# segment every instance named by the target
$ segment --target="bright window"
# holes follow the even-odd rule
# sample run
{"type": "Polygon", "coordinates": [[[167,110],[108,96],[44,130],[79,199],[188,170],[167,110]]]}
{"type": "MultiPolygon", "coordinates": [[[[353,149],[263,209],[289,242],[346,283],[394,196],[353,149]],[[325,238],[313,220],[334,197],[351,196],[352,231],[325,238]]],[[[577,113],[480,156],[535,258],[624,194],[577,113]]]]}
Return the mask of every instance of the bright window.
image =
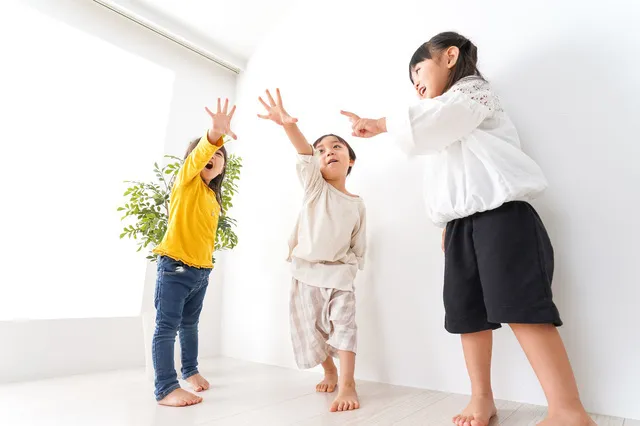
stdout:
{"type": "Polygon", "coordinates": [[[174,75],[172,71],[47,16],[15,1],[1,20],[3,34],[11,34],[10,40],[3,36],[3,63],[0,78],[0,170],[2,182],[0,217],[1,274],[0,279],[0,320],[127,316],[139,314],[145,271],[144,256],[135,253],[135,244],[119,239],[121,225],[116,207],[123,201],[124,180],[151,178],[150,168],[162,155],[173,87],[174,75]]]}

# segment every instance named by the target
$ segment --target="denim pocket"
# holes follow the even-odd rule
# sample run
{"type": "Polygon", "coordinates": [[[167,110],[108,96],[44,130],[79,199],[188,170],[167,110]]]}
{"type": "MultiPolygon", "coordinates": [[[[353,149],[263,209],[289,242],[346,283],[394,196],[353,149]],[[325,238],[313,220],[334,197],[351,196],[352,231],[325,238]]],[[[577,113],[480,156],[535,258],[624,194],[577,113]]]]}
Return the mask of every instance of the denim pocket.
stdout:
{"type": "Polygon", "coordinates": [[[161,274],[172,275],[180,274],[186,272],[186,265],[181,262],[171,258],[167,257],[163,257],[161,261],[161,274]]]}

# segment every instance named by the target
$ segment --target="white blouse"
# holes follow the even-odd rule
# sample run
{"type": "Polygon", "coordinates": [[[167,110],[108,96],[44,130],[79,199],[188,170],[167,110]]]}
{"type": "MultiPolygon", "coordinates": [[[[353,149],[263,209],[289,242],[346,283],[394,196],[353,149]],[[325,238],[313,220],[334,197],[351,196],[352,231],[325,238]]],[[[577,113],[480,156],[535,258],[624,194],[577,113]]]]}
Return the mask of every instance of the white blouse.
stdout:
{"type": "Polygon", "coordinates": [[[394,135],[400,147],[410,155],[426,155],[424,195],[428,215],[436,225],[443,227],[450,221],[497,208],[506,202],[531,200],[547,188],[547,182],[539,166],[521,150],[518,134],[513,124],[501,107],[499,99],[486,81],[477,77],[466,77],[457,82],[449,91],[436,98],[421,100],[398,114],[387,117],[387,130],[394,135]]]}

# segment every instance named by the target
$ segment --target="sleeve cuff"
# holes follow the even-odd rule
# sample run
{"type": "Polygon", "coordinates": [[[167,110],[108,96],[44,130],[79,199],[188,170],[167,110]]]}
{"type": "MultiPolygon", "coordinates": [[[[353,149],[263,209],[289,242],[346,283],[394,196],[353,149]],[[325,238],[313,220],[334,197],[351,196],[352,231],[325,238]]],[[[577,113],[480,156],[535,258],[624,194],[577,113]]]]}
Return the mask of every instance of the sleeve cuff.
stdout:
{"type": "Polygon", "coordinates": [[[207,131],[201,140],[202,143],[203,139],[205,141],[211,145],[215,146],[218,148],[222,147],[224,144],[224,135],[221,136],[218,140],[213,143],[209,141],[208,135],[208,131],[207,131]]]}
{"type": "Polygon", "coordinates": [[[411,153],[413,145],[413,133],[408,108],[401,108],[392,112],[386,116],[386,125],[387,131],[392,137],[400,149],[409,154],[411,153]]]}
{"type": "Polygon", "coordinates": [[[200,140],[196,149],[200,149],[205,152],[210,156],[211,156],[224,145],[224,138],[223,136],[218,139],[215,144],[210,143],[208,136],[208,131],[200,140]]]}

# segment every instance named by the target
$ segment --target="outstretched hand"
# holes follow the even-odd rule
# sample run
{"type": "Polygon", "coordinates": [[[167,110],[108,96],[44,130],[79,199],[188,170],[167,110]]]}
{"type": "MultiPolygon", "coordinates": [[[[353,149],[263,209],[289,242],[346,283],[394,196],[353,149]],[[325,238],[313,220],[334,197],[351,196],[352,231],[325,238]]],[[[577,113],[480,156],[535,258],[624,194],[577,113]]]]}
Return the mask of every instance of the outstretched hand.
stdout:
{"type": "Polygon", "coordinates": [[[212,124],[208,134],[209,139],[214,143],[222,136],[227,135],[231,137],[235,140],[237,139],[237,135],[230,129],[230,123],[236,109],[234,105],[229,113],[228,111],[229,99],[225,99],[224,107],[221,107],[221,99],[218,97],[217,106],[217,110],[215,114],[207,107],[204,108],[212,120],[212,124]]]}
{"type": "Polygon", "coordinates": [[[268,114],[258,114],[258,117],[264,119],[273,121],[280,125],[293,124],[297,122],[297,118],[294,118],[289,115],[284,108],[281,96],[279,89],[276,89],[276,94],[277,100],[274,100],[268,89],[266,93],[269,102],[268,104],[259,96],[259,100],[265,108],[268,114]]]}
{"type": "Polygon", "coordinates": [[[352,125],[352,136],[366,138],[370,138],[386,131],[384,119],[375,120],[375,119],[362,118],[355,114],[347,111],[341,111],[341,114],[349,118],[352,125]]]}

